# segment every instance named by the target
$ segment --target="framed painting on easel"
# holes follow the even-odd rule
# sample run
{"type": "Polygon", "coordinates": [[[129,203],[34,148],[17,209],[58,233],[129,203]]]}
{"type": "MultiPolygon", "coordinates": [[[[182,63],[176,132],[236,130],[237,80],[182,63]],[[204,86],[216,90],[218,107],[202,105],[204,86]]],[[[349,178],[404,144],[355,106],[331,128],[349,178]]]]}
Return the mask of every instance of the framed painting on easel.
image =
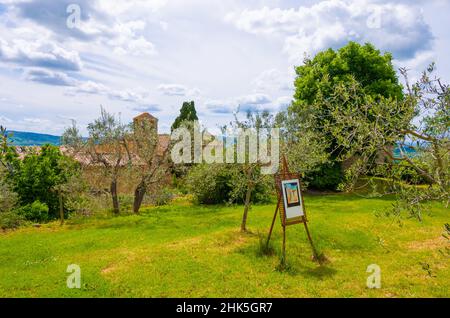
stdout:
{"type": "Polygon", "coordinates": [[[283,194],[283,198],[285,210],[285,214],[286,222],[289,223],[295,221],[302,221],[302,219],[305,214],[303,205],[299,179],[294,179],[290,180],[285,180],[281,181],[281,186],[283,194]]]}
{"type": "Polygon", "coordinates": [[[281,221],[283,226],[288,226],[307,222],[306,213],[302,192],[302,184],[299,174],[291,173],[287,170],[275,175],[275,182],[278,199],[277,209],[280,213],[281,221]]]}

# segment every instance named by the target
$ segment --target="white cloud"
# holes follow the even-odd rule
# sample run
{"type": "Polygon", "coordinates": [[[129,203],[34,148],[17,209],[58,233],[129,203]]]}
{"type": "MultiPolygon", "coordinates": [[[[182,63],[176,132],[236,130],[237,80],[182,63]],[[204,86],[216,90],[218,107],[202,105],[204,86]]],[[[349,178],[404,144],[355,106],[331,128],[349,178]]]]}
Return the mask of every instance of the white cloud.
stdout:
{"type": "Polygon", "coordinates": [[[236,102],[234,101],[229,101],[213,100],[209,100],[204,103],[204,104],[207,110],[213,113],[218,114],[227,114],[231,113],[236,110],[236,102]]]}
{"type": "Polygon", "coordinates": [[[75,71],[81,70],[82,64],[78,53],[74,51],[68,50],[44,38],[38,38],[34,40],[24,39],[15,39],[9,42],[0,38],[0,56],[3,62],[8,62],[23,66],[33,66],[75,71]]]}
{"type": "Polygon", "coordinates": [[[90,80],[82,81],[69,76],[65,73],[41,68],[29,68],[24,70],[24,80],[55,86],[64,86],[68,87],[65,91],[65,95],[73,97],[83,95],[92,95],[105,96],[112,100],[115,100],[143,105],[148,103],[149,95],[145,89],[141,88],[125,89],[121,90],[113,89],[100,83],[90,80]]]}
{"type": "Polygon", "coordinates": [[[237,102],[242,105],[244,106],[251,105],[263,105],[271,103],[271,99],[268,95],[264,94],[251,94],[238,98],[237,102]]]}
{"type": "Polygon", "coordinates": [[[281,37],[284,41],[284,50],[292,60],[301,60],[304,53],[313,54],[323,49],[340,47],[351,40],[361,42],[371,42],[381,49],[392,51],[397,58],[411,58],[417,51],[428,50],[432,40],[432,36],[429,26],[425,23],[422,11],[418,7],[411,4],[405,4],[383,3],[372,0],[326,0],[308,7],[302,6],[297,9],[285,9],[264,7],[260,9],[229,13],[225,20],[235,25],[239,29],[254,34],[281,37]]]}
{"type": "Polygon", "coordinates": [[[270,69],[262,72],[252,83],[255,87],[255,91],[280,90],[293,90],[294,75],[287,72],[283,73],[276,69],[270,69]]]}
{"type": "Polygon", "coordinates": [[[169,24],[168,23],[164,21],[160,21],[159,24],[162,29],[162,30],[167,31],[169,27],[169,24]]]}
{"type": "Polygon", "coordinates": [[[110,98],[115,99],[126,102],[136,103],[141,104],[145,104],[149,96],[147,92],[144,90],[140,88],[134,88],[136,89],[118,90],[110,90],[109,95],[110,98]]]}
{"type": "Polygon", "coordinates": [[[131,108],[133,111],[140,112],[158,112],[161,110],[159,106],[160,105],[154,104],[143,104],[145,105],[141,105],[135,106],[131,108]]]}
{"type": "Polygon", "coordinates": [[[78,84],[75,88],[67,90],[67,94],[73,96],[78,93],[81,94],[91,94],[95,95],[106,94],[110,91],[109,90],[105,85],[91,81],[86,81],[78,84]]]}
{"type": "Polygon", "coordinates": [[[25,76],[26,80],[37,82],[50,85],[61,86],[72,86],[77,85],[77,81],[69,76],[65,73],[61,72],[56,72],[51,70],[45,69],[27,69],[25,72],[25,76]]]}
{"type": "MultiPolygon", "coordinates": [[[[76,42],[94,44],[101,46],[108,46],[115,54],[138,56],[142,57],[156,54],[155,45],[146,37],[146,30],[148,17],[144,14],[150,10],[154,12],[164,5],[163,1],[128,1],[122,0],[108,1],[100,0],[96,1],[82,0],[77,1],[81,11],[81,20],[73,29],[67,26],[68,15],[60,14],[66,11],[68,1],[61,1],[36,0],[16,3],[8,13],[8,21],[26,18],[27,22],[44,29],[53,39],[71,40],[76,42]],[[141,17],[135,19],[135,15],[141,17]]],[[[11,23],[8,31],[15,32],[18,26],[10,27],[15,24],[11,23]]]]}
{"type": "Polygon", "coordinates": [[[36,118],[32,117],[34,118],[24,118],[23,121],[27,123],[34,124],[46,124],[50,123],[50,121],[46,119],[40,118],[36,118]]]}
{"type": "Polygon", "coordinates": [[[56,123],[51,120],[47,118],[40,117],[34,116],[36,117],[26,117],[22,119],[18,120],[14,120],[9,124],[7,128],[11,130],[21,131],[38,132],[49,134],[59,135],[61,131],[65,128],[65,124],[61,122],[56,123]]]}
{"type": "Polygon", "coordinates": [[[3,116],[0,115],[0,124],[9,123],[13,122],[12,121],[10,118],[3,116]]]}
{"type": "Polygon", "coordinates": [[[113,47],[115,53],[120,55],[143,56],[156,55],[156,50],[154,44],[149,41],[138,33],[141,32],[145,29],[146,25],[145,21],[139,20],[134,20],[124,23],[117,23],[114,27],[112,32],[116,35],[111,40],[107,41],[108,45],[113,47]]]}
{"type": "MultiPolygon", "coordinates": [[[[402,68],[406,68],[408,71],[408,77],[410,82],[413,83],[419,80],[423,72],[432,62],[436,61],[436,56],[435,52],[431,51],[427,51],[423,52],[418,52],[413,58],[405,60],[394,60],[394,65],[397,69],[402,68]]],[[[404,79],[401,77],[402,81],[404,79]]]]}
{"type": "Polygon", "coordinates": [[[66,90],[66,95],[70,96],[87,95],[95,95],[108,97],[109,99],[114,100],[130,103],[141,106],[149,104],[149,95],[147,91],[141,88],[137,88],[120,90],[110,88],[100,83],[92,81],[79,81],[70,88],[66,90]]]}
{"type": "Polygon", "coordinates": [[[161,9],[167,4],[168,0],[113,0],[115,1],[107,0],[100,0],[96,2],[96,7],[102,12],[106,12],[113,16],[143,12],[155,12],[161,9]]]}
{"type": "Polygon", "coordinates": [[[248,112],[246,111],[257,112],[266,111],[275,112],[279,110],[288,103],[287,99],[290,97],[285,97],[277,98],[274,102],[271,97],[266,94],[256,94],[250,94],[232,99],[224,100],[209,100],[204,103],[206,109],[212,113],[219,114],[229,114],[237,111],[242,112],[248,112]]]}
{"type": "Polygon", "coordinates": [[[156,50],[153,44],[142,37],[129,41],[125,41],[119,45],[114,48],[114,53],[125,56],[126,55],[131,56],[129,55],[136,56],[150,56],[156,54],[156,50]]]}
{"type": "Polygon", "coordinates": [[[293,97],[291,96],[283,96],[278,98],[277,98],[274,103],[275,108],[278,110],[284,110],[292,103],[293,97]]]}
{"type": "Polygon", "coordinates": [[[189,96],[191,97],[200,95],[201,91],[197,88],[189,88],[183,85],[179,84],[162,84],[158,86],[158,90],[163,94],[169,96],[189,96]]]}
{"type": "Polygon", "coordinates": [[[158,86],[158,90],[162,92],[164,94],[170,96],[185,96],[187,93],[188,88],[182,85],[174,84],[162,84],[158,86]]]}

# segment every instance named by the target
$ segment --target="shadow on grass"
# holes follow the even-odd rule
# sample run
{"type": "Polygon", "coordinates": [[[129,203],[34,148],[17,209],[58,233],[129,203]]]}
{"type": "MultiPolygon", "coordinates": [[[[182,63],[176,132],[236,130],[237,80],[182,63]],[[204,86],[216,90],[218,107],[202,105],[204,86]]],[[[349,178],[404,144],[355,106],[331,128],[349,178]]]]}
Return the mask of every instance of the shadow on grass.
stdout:
{"type": "Polygon", "coordinates": [[[337,275],[337,270],[328,266],[324,265],[320,266],[303,271],[300,272],[301,275],[306,277],[310,277],[320,279],[333,277],[336,273],[337,275]]]}
{"type": "Polygon", "coordinates": [[[276,267],[275,266],[275,271],[287,274],[291,276],[300,276],[317,279],[321,279],[328,278],[332,277],[337,274],[337,270],[329,266],[324,263],[320,264],[312,260],[308,260],[311,264],[296,266],[300,264],[294,265],[288,261],[284,261],[280,256],[280,261],[276,267]],[[312,267],[310,266],[316,264],[317,266],[312,267]]]}
{"type": "MultiPolygon", "coordinates": [[[[300,275],[306,277],[310,277],[322,279],[322,278],[334,276],[338,271],[329,266],[330,262],[324,254],[319,254],[319,258],[315,258],[314,256],[306,261],[310,263],[303,263],[294,265],[288,261],[284,260],[280,254],[280,263],[276,266],[275,271],[282,273],[286,273],[291,276],[295,276],[300,275]],[[315,266],[312,269],[311,266],[315,266]]],[[[304,261],[302,258],[302,262],[304,261]]]]}
{"type": "Polygon", "coordinates": [[[276,254],[275,249],[271,241],[267,242],[267,237],[263,234],[262,233],[258,233],[258,241],[259,243],[256,252],[256,256],[259,257],[270,257],[275,255],[276,254]]]}
{"type": "Polygon", "coordinates": [[[132,219],[134,220],[126,219],[125,218],[121,220],[116,222],[103,223],[93,226],[97,229],[112,229],[116,230],[125,229],[134,229],[136,230],[151,225],[154,229],[155,225],[154,224],[150,224],[144,219],[132,219]]]}

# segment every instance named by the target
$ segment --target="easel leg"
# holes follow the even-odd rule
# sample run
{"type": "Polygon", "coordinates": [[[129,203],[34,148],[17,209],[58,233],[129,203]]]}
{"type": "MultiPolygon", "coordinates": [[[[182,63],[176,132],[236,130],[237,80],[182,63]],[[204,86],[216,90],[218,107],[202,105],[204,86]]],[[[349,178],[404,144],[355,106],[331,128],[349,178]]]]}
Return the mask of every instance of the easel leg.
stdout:
{"type": "Polygon", "coordinates": [[[286,227],[287,226],[283,225],[283,238],[282,255],[282,261],[281,261],[283,265],[283,267],[286,263],[286,227]]]}
{"type": "Polygon", "coordinates": [[[278,212],[279,208],[279,204],[278,204],[273,218],[271,226],[268,237],[266,245],[269,246],[269,244],[273,230],[276,219],[278,212]]]}
{"type": "Polygon", "coordinates": [[[306,219],[305,221],[303,224],[304,224],[308,239],[311,245],[313,251],[313,255],[315,260],[319,261],[319,256],[315,247],[312,240],[307,224],[306,219]]]}

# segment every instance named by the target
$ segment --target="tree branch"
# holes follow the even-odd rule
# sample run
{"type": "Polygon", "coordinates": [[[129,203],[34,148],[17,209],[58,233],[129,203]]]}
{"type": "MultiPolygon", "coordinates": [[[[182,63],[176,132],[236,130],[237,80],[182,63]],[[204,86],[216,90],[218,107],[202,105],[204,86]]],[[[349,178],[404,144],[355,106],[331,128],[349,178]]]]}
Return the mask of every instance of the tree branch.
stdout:
{"type": "Polygon", "coordinates": [[[422,134],[419,133],[415,131],[409,129],[407,130],[402,131],[402,133],[407,134],[409,134],[415,137],[425,141],[432,142],[436,142],[437,140],[436,138],[422,134]]]}

